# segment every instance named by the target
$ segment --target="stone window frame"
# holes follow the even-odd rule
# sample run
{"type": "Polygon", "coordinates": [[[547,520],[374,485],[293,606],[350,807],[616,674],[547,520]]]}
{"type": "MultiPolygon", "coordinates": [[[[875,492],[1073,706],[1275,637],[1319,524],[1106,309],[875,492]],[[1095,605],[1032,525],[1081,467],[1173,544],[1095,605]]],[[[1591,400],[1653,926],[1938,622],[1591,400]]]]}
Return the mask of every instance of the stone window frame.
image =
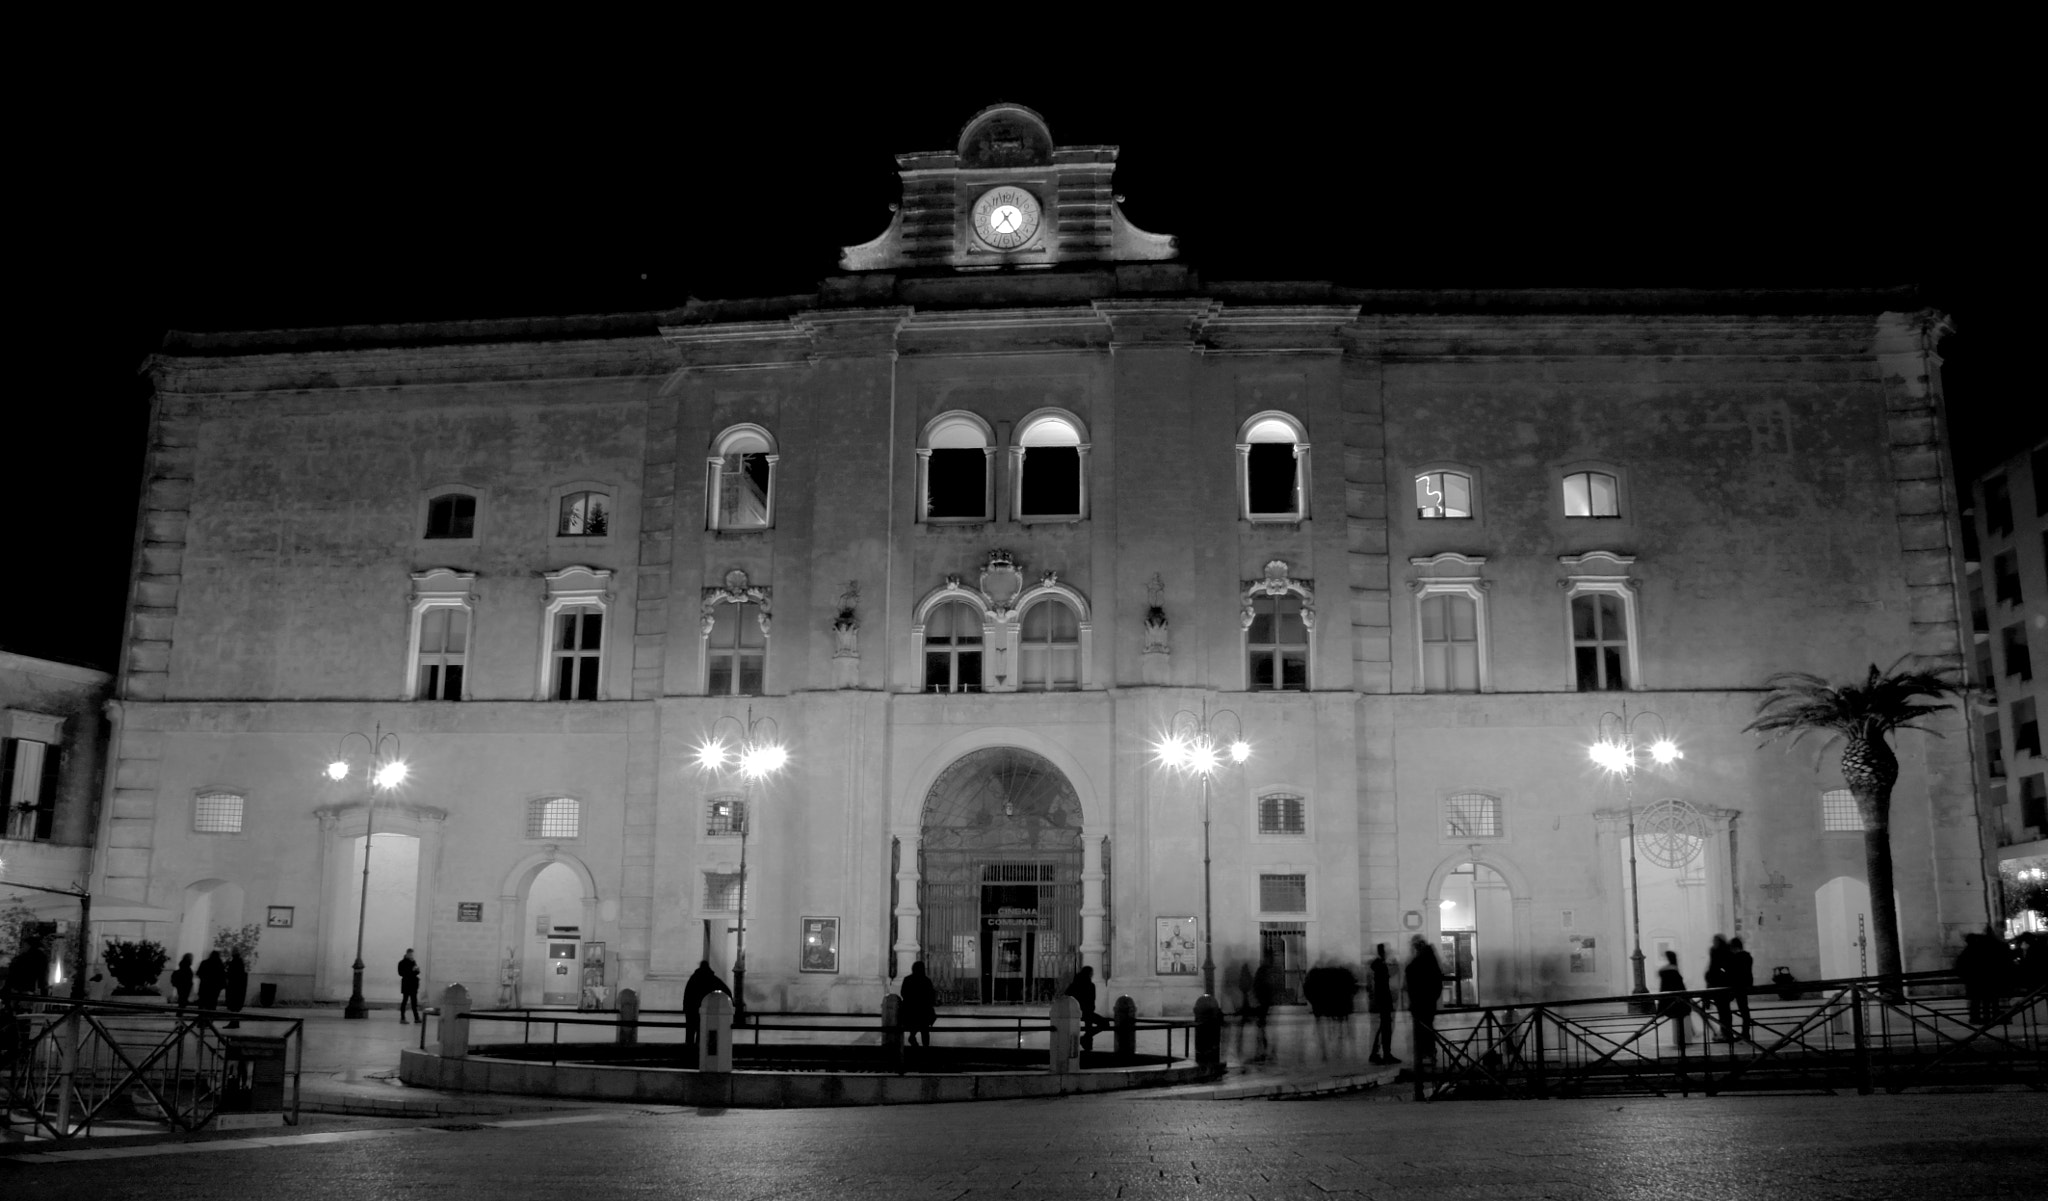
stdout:
{"type": "MultiPolygon", "coordinates": [[[[700,600],[699,633],[697,641],[698,663],[696,689],[699,695],[741,696],[745,693],[713,694],[710,690],[712,648],[710,638],[716,623],[716,609],[718,605],[733,604],[741,605],[740,616],[744,618],[744,605],[755,605],[755,619],[762,636],[761,695],[768,695],[769,668],[772,657],[773,635],[772,587],[752,584],[745,570],[735,568],[726,572],[723,585],[703,587],[700,600]]],[[[738,688],[740,672],[733,673],[733,687],[738,688]]]]}
{"type": "MultiPolygon", "coordinates": [[[[1254,414],[1241,423],[1236,438],[1237,491],[1240,503],[1240,519],[1250,523],[1271,524],[1300,523],[1310,518],[1311,476],[1311,445],[1305,424],[1290,413],[1270,408],[1254,414]],[[1251,436],[1255,430],[1270,422],[1277,422],[1289,428],[1293,435],[1295,471],[1294,476],[1294,505],[1291,511],[1283,513],[1256,513],[1251,510],[1251,484],[1250,455],[1254,443],[1251,436]]],[[[1262,438],[1260,444],[1276,444],[1262,438]]]]}
{"type": "Polygon", "coordinates": [[[1261,579],[1244,581],[1240,597],[1240,633],[1238,661],[1241,674],[1239,691],[1253,692],[1249,634],[1256,615],[1254,599],[1263,596],[1277,598],[1291,594],[1300,600],[1306,643],[1304,659],[1304,687],[1298,690],[1277,687],[1266,691],[1307,693],[1315,691],[1317,638],[1313,580],[1291,577],[1286,561],[1277,559],[1269,562],[1261,579]]]}
{"type": "Polygon", "coordinates": [[[474,662],[477,632],[476,591],[477,573],[442,567],[413,572],[403,699],[420,700],[421,650],[423,620],[426,613],[435,608],[461,609],[467,615],[467,630],[463,655],[463,679],[460,697],[439,699],[468,700],[472,694],[473,676],[469,666],[474,662]]]}
{"type": "Polygon", "coordinates": [[[1060,579],[1058,572],[1043,572],[1037,582],[1021,589],[1008,604],[998,604],[990,595],[954,576],[922,597],[913,609],[910,631],[916,658],[911,690],[925,692],[925,633],[931,614],[942,604],[954,600],[967,603],[982,616],[983,633],[982,693],[1021,693],[1022,616],[1037,603],[1064,603],[1075,614],[1079,656],[1077,688],[1068,691],[1098,691],[1094,662],[1092,606],[1085,594],[1060,579]]]}
{"type": "Polygon", "coordinates": [[[526,800],[523,840],[532,842],[553,843],[580,841],[583,837],[586,806],[581,797],[561,792],[551,792],[529,796],[526,800]],[[569,802],[573,833],[548,832],[546,823],[549,817],[547,809],[558,802],[569,802]]]}
{"type": "Polygon", "coordinates": [[[1444,694],[1492,693],[1490,615],[1486,597],[1492,583],[1482,575],[1488,559],[1454,552],[1444,552],[1430,557],[1410,557],[1410,564],[1418,573],[1408,584],[1414,599],[1411,631],[1414,642],[1414,693],[1432,692],[1427,686],[1427,648],[1424,641],[1423,602],[1434,596],[1446,595],[1467,598],[1474,604],[1477,668],[1476,690],[1446,688],[1438,691],[1444,694]]]}
{"type": "Polygon", "coordinates": [[[19,710],[0,711],[0,755],[5,755],[8,771],[8,787],[0,799],[0,837],[26,841],[48,841],[55,818],[63,753],[62,732],[66,721],[65,717],[19,710]],[[33,804],[25,813],[15,810],[20,804],[33,804]],[[27,830],[17,837],[17,829],[27,830]]]}
{"type": "Polygon", "coordinates": [[[238,786],[228,785],[210,785],[192,790],[188,829],[194,835],[210,839],[247,839],[249,832],[249,790],[238,786]],[[234,829],[208,829],[201,826],[201,817],[206,808],[205,801],[219,798],[234,798],[234,829]]]}
{"type": "Polygon", "coordinates": [[[1316,823],[1310,790],[1288,782],[1271,782],[1259,787],[1252,795],[1248,811],[1248,837],[1255,843],[1295,844],[1312,843],[1315,837],[1316,823]],[[1300,801],[1302,828],[1299,832],[1266,831],[1262,824],[1262,810],[1265,799],[1273,797],[1289,797],[1300,801]]]}
{"type": "Polygon", "coordinates": [[[747,533],[773,529],[775,525],[778,484],[779,443],[771,431],[756,423],[737,423],[722,430],[713,440],[707,462],[706,530],[724,533],[747,533]],[[724,465],[726,457],[733,453],[763,453],[769,467],[763,519],[759,524],[740,524],[730,521],[721,510],[724,465]],[[758,439],[766,448],[758,452],[732,449],[735,445],[749,439],[758,439]]]}
{"type": "Polygon", "coordinates": [[[703,832],[703,838],[721,842],[728,840],[737,841],[742,837],[741,828],[745,825],[748,799],[742,791],[728,789],[709,794],[704,799],[705,822],[703,832]],[[738,823],[730,821],[730,814],[722,820],[717,811],[721,805],[737,805],[738,823]],[[725,828],[718,828],[722,824],[725,828]]]}
{"type": "Polygon", "coordinates": [[[1564,680],[1567,691],[1579,691],[1576,663],[1577,642],[1571,604],[1580,596],[1600,594],[1617,596],[1621,600],[1626,633],[1625,678],[1623,692],[1645,691],[1640,664],[1641,620],[1639,593],[1641,582],[1633,573],[1636,557],[1611,551],[1601,550],[1557,557],[1567,574],[1557,581],[1566,598],[1561,610],[1564,651],[1564,680]]]}
{"type": "Polygon", "coordinates": [[[561,481],[549,490],[550,501],[547,520],[550,546],[556,548],[607,547],[618,534],[617,523],[624,489],[609,481],[590,479],[561,481]],[[607,526],[604,534],[567,534],[560,532],[562,507],[565,501],[578,493],[603,493],[607,500],[607,526]]]}
{"type": "MultiPolygon", "coordinates": [[[[1410,499],[1402,510],[1410,521],[1423,529],[1441,528],[1439,523],[1478,523],[1485,514],[1483,473],[1477,465],[1451,459],[1433,459],[1418,464],[1405,477],[1410,499]],[[1462,517],[1448,515],[1436,517],[1425,516],[1413,493],[1424,476],[1448,473],[1460,476],[1468,482],[1468,514],[1462,517]]],[[[1449,528],[1463,529],[1468,527],[1455,525],[1449,528]]]]}
{"type": "Polygon", "coordinates": [[[1250,916],[1254,922],[1315,922],[1317,918],[1316,868],[1312,863],[1290,862],[1277,862],[1257,865],[1248,869],[1248,894],[1253,912],[1250,916]],[[1301,877],[1303,890],[1303,908],[1299,910],[1271,910],[1264,907],[1264,881],[1266,877],[1301,877]]]}
{"type": "Polygon", "coordinates": [[[986,524],[994,519],[998,450],[996,431],[987,420],[968,410],[950,409],[935,415],[920,433],[916,449],[916,483],[917,489],[916,524],[939,525],[986,524]],[[934,437],[956,428],[972,429],[981,439],[984,456],[983,505],[982,514],[973,516],[930,516],[930,459],[934,449],[949,449],[932,445],[934,437]]]}
{"type": "Polygon", "coordinates": [[[737,914],[744,902],[745,878],[736,866],[729,871],[707,868],[702,871],[703,888],[701,893],[702,903],[702,912],[709,914],[737,914]],[[714,894],[714,881],[730,881],[714,894]]]}
{"type": "Polygon", "coordinates": [[[480,544],[485,534],[489,507],[487,490],[478,486],[451,481],[421,489],[418,493],[415,510],[414,541],[422,547],[442,547],[480,544]],[[450,495],[468,496],[476,502],[470,535],[466,536],[429,536],[432,506],[435,501],[450,495]]]}
{"type": "MultiPolygon", "coordinates": [[[[1631,512],[1630,499],[1626,474],[1618,465],[1605,461],[1577,461],[1559,466],[1555,477],[1559,511],[1568,522],[1612,522],[1626,520],[1631,512]],[[1568,511],[1567,486],[1574,476],[1602,475],[1612,481],[1615,512],[1611,514],[1573,514],[1568,511]]],[[[1591,501],[1591,485],[1588,481],[1588,506],[1591,501]]]]}
{"type": "Polygon", "coordinates": [[[1462,845],[1478,843],[1495,843],[1507,841],[1509,837],[1509,825],[1507,821],[1507,796],[1502,790],[1486,787],[1462,787],[1445,790],[1440,797],[1439,807],[1438,839],[1439,843],[1462,845]],[[1481,797],[1490,802],[1490,816],[1495,832],[1490,834],[1477,833],[1469,831],[1453,833],[1452,826],[1457,800],[1481,797]]]}
{"type": "Polygon", "coordinates": [[[1030,411],[1014,425],[1005,451],[1008,463],[1008,486],[1011,520],[1022,525],[1076,523],[1088,520],[1091,506],[1090,469],[1091,440],[1086,423],[1070,410],[1056,407],[1043,407],[1030,411]],[[1055,514],[1024,514],[1023,495],[1030,448],[1025,442],[1035,427],[1051,422],[1065,423],[1076,436],[1077,476],[1076,512],[1055,514]]]}
{"type": "MultiPolygon", "coordinates": [[[[612,588],[613,573],[610,569],[574,565],[555,571],[542,573],[545,588],[535,700],[556,702],[555,649],[556,618],[568,609],[593,609],[603,617],[599,646],[595,655],[599,672],[594,701],[606,701],[611,675],[608,661],[619,642],[617,627],[612,617],[615,598],[612,588]]],[[[569,698],[560,703],[590,703],[569,698]]]]}

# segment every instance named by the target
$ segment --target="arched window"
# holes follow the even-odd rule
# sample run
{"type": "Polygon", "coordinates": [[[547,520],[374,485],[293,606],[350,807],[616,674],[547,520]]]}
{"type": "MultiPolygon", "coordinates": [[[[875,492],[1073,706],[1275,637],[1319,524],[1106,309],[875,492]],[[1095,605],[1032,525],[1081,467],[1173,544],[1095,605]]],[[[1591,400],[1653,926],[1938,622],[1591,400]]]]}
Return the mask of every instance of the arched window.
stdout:
{"type": "Polygon", "coordinates": [[[711,625],[707,638],[707,694],[762,696],[766,645],[766,636],[761,627],[761,606],[751,602],[714,604],[710,609],[711,625]]]}
{"type": "Polygon", "coordinates": [[[474,537],[477,502],[476,496],[467,493],[447,492],[430,498],[427,507],[427,517],[424,537],[430,539],[469,539],[474,537]]]}
{"type": "Polygon", "coordinates": [[[1252,615],[1247,631],[1248,691],[1308,691],[1308,630],[1304,620],[1302,597],[1291,593],[1278,595],[1254,595],[1250,600],[1252,615]]]}
{"type": "Polygon", "coordinates": [[[609,532],[610,495],[606,492],[593,490],[580,490],[562,494],[558,510],[557,536],[603,537],[609,532]]]}
{"type": "Polygon", "coordinates": [[[1425,519],[1470,518],[1474,516],[1472,480],[1470,476],[1457,471],[1431,471],[1418,474],[1415,478],[1416,504],[1419,517],[1425,519]]]}
{"type": "Polygon", "coordinates": [[[925,691],[945,693],[982,691],[983,621],[981,613],[970,604],[951,600],[934,608],[925,622],[925,691]]]}
{"type": "Polygon", "coordinates": [[[1304,428],[1294,418],[1280,412],[1261,413],[1246,422],[1239,435],[1239,487],[1243,517],[1250,521],[1293,522],[1307,517],[1308,471],[1308,445],[1304,428]]]}
{"type": "Polygon", "coordinates": [[[919,454],[920,514],[925,522],[984,522],[992,519],[992,491],[989,463],[992,452],[991,431],[979,417],[963,412],[941,414],[928,425],[919,454]]]}
{"type": "Polygon", "coordinates": [[[1077,419],[1057,411],[1034,414],[1018,424],[1014,454],[1015,513],[1018,520],[1079,520],[1087,515],[1086,454],[1088,447],[1077,419]]]}
{"type": "Polygon", "coordinates": [[[580,833],[580,801],[570,797],[531,798],[527,803],[526,837],[532,839],[567,840],[578,838],[580,833]]]}
{"type": "Polygon", "coordinates": [[[1579,471],[1563,476],[1564,514],[1568,517],[1614,518],[1619,516],[1618,481],[1615,475],[1599,471],[1579,471]]]}
{"type": "Polygon", "coordinates": [[[768,431],[756,425],[739,425],[726,430],[717,438],[709,464],[708,512],[707,527],[714,530],[744,530],[769,528],[773,525],[775,469],[779,457],[768,431]]]}
{"type": "Polygon", "coordinates": [[[1021,625],[1019,690],[1074,690],[1080,687],[1080,637],[1078,615],[1063,600],[1048,597],[1033,604],[1024,612],[1021,625]]]}

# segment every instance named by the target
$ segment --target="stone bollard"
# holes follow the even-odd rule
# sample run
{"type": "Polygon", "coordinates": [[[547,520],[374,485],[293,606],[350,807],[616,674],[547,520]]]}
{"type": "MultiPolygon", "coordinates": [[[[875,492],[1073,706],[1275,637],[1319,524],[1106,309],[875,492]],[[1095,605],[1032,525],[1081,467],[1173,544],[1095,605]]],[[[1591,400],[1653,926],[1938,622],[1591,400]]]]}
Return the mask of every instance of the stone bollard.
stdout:
{"type": "Polygon", "coordinates": [[[1114,1052],[1120,1056],[1132,1056],[1136,1055],[1137,1011],[1135,1001],[1128,995],[1118,996],[1113,1006],[1112,1017],[1114,1030],[1113,1041],[1114,1052]]]}
{"type": "Polygon", "coordinates": [[[1195,1040],[1195,1059],[1198,1065],[1210,1067],[1220,1065],[1223,1013],[1220,1006],[1212,996],[1203,993],[1194,1004],[1195,1040]]]}
{"type": "Polygon", "coordinates": [[[469,1012],[472,1004],[468,990],[457,982],[444,990],[439,1007],[438,1030],[440,1053],[443,1058],[462,1058],[466,1056],[469,1039],[469,1023],[460,1016],[469,1012]]]}
{"type": "Polygon", "coordinates": [[[882,1044],[884,1066],[901,1073],[905,1070],[904,1059],[903,1037],[900,1021],[901,998],[896,994],[890,993],[883,998],[881,1010],[882,1044]]]}
{"type": "Polygon", "coordinates": [[[1079,1071],[1081,1013],[1078,1002],[1073,997],[1061,996],[1053,1001],[1050,1009],[1051,1029],[1049,1048],[1049,1070],[1056,1075],[1064,1075],[1079,1071]]]}
{"type": "Polygon", "coordinates": [[[732,1029],[734,1006],[731,997],[723,993],[714,993],[704,999],[701,1005],[701,1038],[698,1061],[698,1071],[728,1073],[732,1071],[733,1060],[732,1029]]]}
{"type": "Polygon", "coordinates": [[[637,1045],[637,1024],[639,1013],[639,998],[636,990],[627,988],[619,991],[617,998],[618,1022],[616,1029],[616,1042],[620,1045],[637,1045]]]}

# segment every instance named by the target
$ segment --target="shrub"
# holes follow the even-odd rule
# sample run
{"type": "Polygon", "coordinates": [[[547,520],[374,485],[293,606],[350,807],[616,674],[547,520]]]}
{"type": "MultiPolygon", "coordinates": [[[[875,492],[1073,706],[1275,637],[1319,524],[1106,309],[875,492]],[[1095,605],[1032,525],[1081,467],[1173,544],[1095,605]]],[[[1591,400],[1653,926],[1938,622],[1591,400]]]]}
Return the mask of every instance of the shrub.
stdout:
{"type": "Polygon", "coordinates": [[[107,940],[103,955],[106,966],[117,981],[116,995],[154,995],[157,991],[156,984],[170,956],[162,944],[153,940],[127,941],[107,940]]]}
{"type": "Polygon", "coordinates": [[[252,969],[257,959],[257,947],[263,931],[263,926],[254,922],[237,928],[223,926],[216,929],[213,947],[221,954],[224,961],[230,959],[236,951],[240,952],[246,964],[252,969]]]}

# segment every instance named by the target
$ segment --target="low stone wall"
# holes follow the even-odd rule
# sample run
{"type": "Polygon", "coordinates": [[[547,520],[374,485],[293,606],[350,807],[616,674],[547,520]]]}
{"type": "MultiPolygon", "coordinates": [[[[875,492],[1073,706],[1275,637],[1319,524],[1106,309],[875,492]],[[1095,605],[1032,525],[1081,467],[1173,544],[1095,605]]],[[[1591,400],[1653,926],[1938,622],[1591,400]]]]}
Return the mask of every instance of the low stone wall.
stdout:
{"type": "Polygon", "coordinates": [[[448,1059],[432,1051],[402,1050],[399,1076],[407,1085],[440,1090],[550,1096],[580,1099],[730,1107],[811,1107],[926,1103],[1043,1097],[1167,1086],[1218,1078],[1223,1070],[1190,1064],[1165,1068],[1088,1070],[1057,1075],[1043,1071],[952,1075],[741,1071],[721,1073],[676,1069],[525,1062],[481,1056],[448,1059]]]}

